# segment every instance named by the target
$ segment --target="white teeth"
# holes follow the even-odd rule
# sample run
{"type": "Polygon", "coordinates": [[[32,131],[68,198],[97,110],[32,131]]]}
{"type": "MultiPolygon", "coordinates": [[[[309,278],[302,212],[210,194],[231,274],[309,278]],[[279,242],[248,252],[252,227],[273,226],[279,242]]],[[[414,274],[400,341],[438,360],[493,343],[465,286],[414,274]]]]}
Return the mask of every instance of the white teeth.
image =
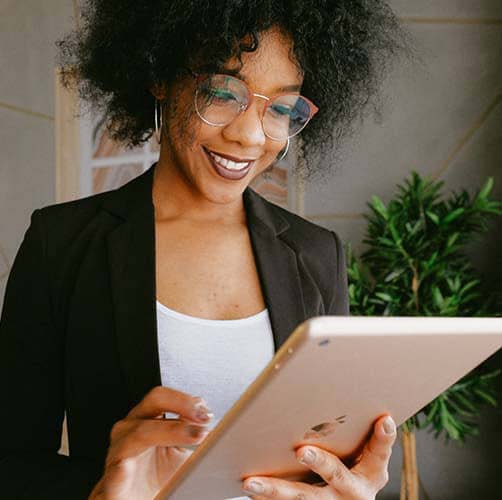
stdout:
{"type": "Polygon", "coordinates": [[[223,167],[232,170],[240,170],[247,167],[248,166],[250,162],[235,162],[221,157],[210,151],[208,151],[211,156],[215,159],[215,161],[223,167]]]}

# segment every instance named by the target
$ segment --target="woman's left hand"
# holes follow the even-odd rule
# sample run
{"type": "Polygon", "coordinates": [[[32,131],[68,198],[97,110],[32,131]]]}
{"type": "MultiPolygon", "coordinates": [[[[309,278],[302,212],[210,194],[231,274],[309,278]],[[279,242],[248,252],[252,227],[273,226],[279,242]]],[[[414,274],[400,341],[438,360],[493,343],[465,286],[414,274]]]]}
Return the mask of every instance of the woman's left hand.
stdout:
{"type": "Polygon", "coordinates": [[[383,416],[376,421],[373,433],[366,443],[355,465],[349,470],[337,456],[312,445],[299,447],[296,451],[297,459],[323,478],[327,484],[323,486],[316,486],[300,482],[289,481],[272,477],[256,476],[246,478],[243,484],[244,491],[254,499],[301,500],[374,500],[377,493],[388,483],[388,465],[396,435],[396,426],[391,416],[383,416]],[[383,427],[388,417],[390,421],[387,429],[390,433],[383,427]],[[258,489],[253,489],[254,484],[258,489]]]}

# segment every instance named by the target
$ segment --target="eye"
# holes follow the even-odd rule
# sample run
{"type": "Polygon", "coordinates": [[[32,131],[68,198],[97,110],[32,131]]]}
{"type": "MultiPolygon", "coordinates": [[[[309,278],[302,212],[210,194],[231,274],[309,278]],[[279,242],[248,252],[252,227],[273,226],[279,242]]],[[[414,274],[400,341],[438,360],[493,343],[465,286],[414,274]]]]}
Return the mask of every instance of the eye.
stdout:
{"type": "Polygon", "coordinates": [[[232,102],[237,100],[234,94],[227,90],[220,88],[213,88],[213,87],[206,90],[206,94],[208,98],[211,102],[216,104],[221,103],[227,103],[232,102]]]}
{"type": "Polygon", "coordinates": [[[281,104],[273,104],[275,105],[271,105],[269,109],[275,114],[279,116],[290,116],[291,114],[292,108],[281,104]]]}

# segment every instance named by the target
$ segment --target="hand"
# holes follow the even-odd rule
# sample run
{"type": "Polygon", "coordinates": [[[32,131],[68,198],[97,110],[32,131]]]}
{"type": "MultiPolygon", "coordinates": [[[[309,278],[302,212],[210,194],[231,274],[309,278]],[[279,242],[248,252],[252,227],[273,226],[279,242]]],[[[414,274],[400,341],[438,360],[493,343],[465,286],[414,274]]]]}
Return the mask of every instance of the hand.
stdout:
{"type": "Polygon", "coordinates": [[[110,433],[110,444],[105,463],[105,469],[102,477],[89,496],[89,500],[152,500],[192,452],[182,446],[198,444],[204,439],[208,432],[206,426],[212,416],[202,399],[167,387],[157,386],[150,391],[140,403],[131,410],[125,418],[115,423],[110,433]],[[163,419],[165,411],[179,414],[180,419],[163,419]]]}
{"type": "Polygon", "coordinates": [[[381,490],[388,482],[388,473],[387,469],[392,450],[392,446],[396,438],[396,425],[390,416],[389,429],[391,433],[386,433],[383,424],[386,419],[385,415],[376,421],[372,435],[366,443],[354,466],[348,469],[340,459],[335,455],[315,446],[303,446],[295,450],[298,460],[323,478],[327,484],[323,486],[316,486],[304,483],[268,477],[247,477],[243,484],[243,490],[254,499],[301,500],[374,500],[377,492],[381,490]],[[262,486],[262,489],[252,489],[252,483],[262,486]],[[308,460],[311,455],[313,460],[308,460]]]}

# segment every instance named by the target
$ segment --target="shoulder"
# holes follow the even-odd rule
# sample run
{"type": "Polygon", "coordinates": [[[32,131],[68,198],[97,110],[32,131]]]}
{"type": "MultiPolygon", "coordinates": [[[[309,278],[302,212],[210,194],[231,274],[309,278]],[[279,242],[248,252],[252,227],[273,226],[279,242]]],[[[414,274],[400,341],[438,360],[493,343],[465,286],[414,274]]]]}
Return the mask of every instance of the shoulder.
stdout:
{"type": "Polygon", "coordinates": [[[81,198],[69,201],[55,203],[43,206],[37,209],[43,217],[49,220],[56,219],[63,220],[76,218],[89,214],[96,213],[100,209],[102,202],[114,191],[108,191],[102,193],[96,194],[81,198]]]}
{"type": "Polygon", "coordinates": [[[346,272],[346,262],[342,239],[335,230],[328,229],[312,222],[299,215],[262,198],[263,202],[267,207],[267,211],[274,214],[273,219],[282,219],[284,228],[277,237],[295,251],[301,265],[306,267],[312,275],[317,277],[317,281],[329,288],[333,273],[342,277],[346,272]]]}
{"type": "Polygon", "coordinates": [[[96,217],[100,217],[104,223],[117,221],[117,215],[119,220],[123,220],[129,205],[143,204],[147,205],[151,198],[151,184],[153,169],[150,168],[117,188],[100,193],[91,195],[74,200],[47,205],[37,210],[45,221],[51,225],[56,224],[60,232],[72,232],[76,229],[80,229],[96,217]]]}
{"type": "Polygon", "coordinates": [[[336,230],[332,230],[319,225],[299,215],[269,201],[263,198],[269,209],[272,210],[286,221],[289,225],[288,229],[280,236],[285,240],[296,247],[300,252],[315,253],[318,259],[324,255],[328,258],[332,258],[334,249],[335,252],[340,250],[342,245],[342,241],[336,230]]]}
{"type": "Polygon", "coordinates": [[[113,190],[69,201],[50,204],[41,207],[37,210],[46,223],[56,223],[60,229],[66,228],[72,226],[78,225],[79,221],[83,221],[97,214],[100,210],[104,201],[116,190],[113,190]]]}
{"type": "Polygon", "coordinates": [[[116,224],[116,218],[101,209],[105,200],[110,198],[115,190],[89,196],[74,200],[46,205],[36,209],[32,215],[32,224],[36,220],[41,236],[45,241],[48,257],[57,260],[70,251],[74,245],[84,245],[98,232],[106,227],[113,228],[116,224]]]}
{"type": "Polygon", "coordinates": [[[342,240],[336,231],[325,228],[270,202],[266,202],[270,210],[287,222],[288,226],[278,237],[295,251],[299,270],[304,279],[313,279],[325,299],[325,313],[337,315],[349,315],[348,282],[345,254],[342,240]]]}

